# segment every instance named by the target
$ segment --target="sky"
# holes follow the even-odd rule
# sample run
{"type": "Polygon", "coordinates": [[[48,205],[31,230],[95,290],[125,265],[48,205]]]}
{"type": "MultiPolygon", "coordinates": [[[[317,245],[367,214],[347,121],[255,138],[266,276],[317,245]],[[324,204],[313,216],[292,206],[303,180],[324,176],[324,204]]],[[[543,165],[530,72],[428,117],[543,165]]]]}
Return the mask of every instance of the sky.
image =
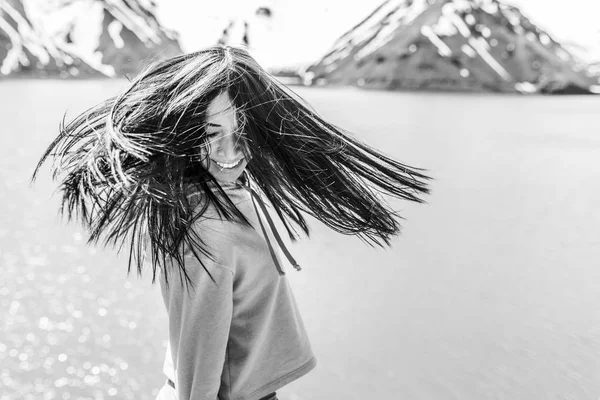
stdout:
{"type": "MultiPolygon", "coordinates": [[[[331,47],[336,39],[359,22],[380,4],[383,0],[218,0],[212,1],[158,0],[158,17],[164,25],[179,32],[184,51],[193,51],[216,42],[222,31],[230,19],[256,21],[253,41],[257,44],[253,51],[254,57],[266,67],[273,67],[309,63],[319,58],[331,47]],[[259,6],[270,6],[273,10],[273,19],[257,21],[254,12],[259,6]]],[[[534,24],[547,31],[557,40],[571,42],[590,49],[589,58],[600,60],[600,0],[505,0],[505,2],[517,6],[534,24]]]]}

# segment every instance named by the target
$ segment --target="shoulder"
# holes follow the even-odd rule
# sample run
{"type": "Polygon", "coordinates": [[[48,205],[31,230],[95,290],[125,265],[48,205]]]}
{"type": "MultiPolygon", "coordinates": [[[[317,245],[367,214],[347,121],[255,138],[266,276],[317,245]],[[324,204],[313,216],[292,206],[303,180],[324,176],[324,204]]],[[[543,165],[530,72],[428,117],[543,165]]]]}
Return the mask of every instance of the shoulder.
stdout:
{"type": "MultiPolygon", "coordinates": [[[[239,224],[234,221],[229,221],[223,217],[212,202],[207,199],[208,196],[202,191],[195,191],[188,194],[188,199],[193,207],[193,214],[188,233],[191,239],[197,245],[185,250],[186,255],[194,256],[194,252],[199,255],[201,250],[207,251],[210,255],[212,259],[210,264],[224,268],[235,274],[236,243],[239,241],[239,224]]],[[[209,257],[202,257],[206,259],[209,257]]]]}

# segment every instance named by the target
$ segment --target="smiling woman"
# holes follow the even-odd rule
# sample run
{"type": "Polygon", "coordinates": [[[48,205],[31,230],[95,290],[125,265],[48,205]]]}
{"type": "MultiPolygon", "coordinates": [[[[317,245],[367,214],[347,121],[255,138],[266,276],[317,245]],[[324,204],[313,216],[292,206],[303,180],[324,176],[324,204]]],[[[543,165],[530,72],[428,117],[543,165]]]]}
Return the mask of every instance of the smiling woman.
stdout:
{"type": "Polygon", "coordinates": [[[293,226],[310,235],[304,214],[311,215],[337,232],[357,236],[370,244],[390,244],[391,237],[399,233],[398,214],[380,197],[380,193],[421,203],[420,195],[428,193],[427,176],[420,170],[395,161],[321,118],[304,101],[264,71],[244,49],[217,46],[155,63],[133,81],[124,92],[90,109],[65,126],[40,160],[33,177],[50,154],[56,157],[54,177],[62,176],[63,205],[69,216],[76,213],[91,230],[90,243],[104,236],[106,244],[130,245],[129,271],[134,263],[140,275],[149,252],[154,282],[157,274],[169,320],[169,344],[163,367],[167,380],[157,399],[277,400],[275,391],[310,372],[317,363],[274,241],[297,271],[301,269],[283,243],[264,203],[270,203],[293,241],[299,236],[293,226]],[[173,273],[179,280],[169,280],[173,273]]]}
{"type": "Polygon", "coordinates": [[[203,165],[217,181],[228,182],[235,182],[243,172],[250,158],[244,135],[239,129],[244,127],[238,126],[236,115],[236,111],[227,92],[222,92],[208,105],[206,118],[208,143],[208,151],[204,150],[206,154],[203,158],[203,165]]]}

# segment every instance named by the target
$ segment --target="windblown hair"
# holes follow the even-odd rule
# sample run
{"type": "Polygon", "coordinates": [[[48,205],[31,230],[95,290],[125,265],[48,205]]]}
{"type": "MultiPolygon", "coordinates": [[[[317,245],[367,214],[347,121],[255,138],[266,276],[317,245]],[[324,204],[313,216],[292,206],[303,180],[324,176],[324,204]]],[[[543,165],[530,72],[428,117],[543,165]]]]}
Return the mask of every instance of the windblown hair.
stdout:
{"type": "Polygon", "coordinates": [[[33,175],[34,180],[41,166],[50,155],[54,157],[52,177],[56,180],[61,175],[62,215],[67,211],[69,221],[75,214],[90,231],[89,243],[104,239],[104,244],[118,245],[120,251],[125,243],[129,243],[128,274],[134,263],[141,276],[146,253],[150,253],[154,284],[157,268],[166,266],[167,260],[174,261],[188,281],[182,249],[189,247],[200,261],[199,253],[212,257],[201,239],[190,227],[212,203],[224,219],[250,224],[226,196],[217,196],[210,188],[224,192],[202,164],[202,156],[210,146],[206,126],[206,111],[211,101],[221,93],[228,93],[235,108],[242,139],[251,159],[246,168],[250,178],[274,207],[292,242],[298,239],[297,226],[309,237],[309,228],[301,212],[311,215],[339,233],[358,236],[371,245],[390,245],[390,238],[400,232],[399,215],[380,199],[379,193],[416,202],[424,202],[418,195],[428,193],[424,170],[405,165],[386,156],[321,118],[302,99],[263,70],[244,49],[226,46],[215,46],[193,53],[155,62],[130,83],[124,92],[86,111],[67,124],[61,123],[60,133],[43,155],[33,175]],[[198,205],[189,201],[191,191],[203,192],[198,205]]]}

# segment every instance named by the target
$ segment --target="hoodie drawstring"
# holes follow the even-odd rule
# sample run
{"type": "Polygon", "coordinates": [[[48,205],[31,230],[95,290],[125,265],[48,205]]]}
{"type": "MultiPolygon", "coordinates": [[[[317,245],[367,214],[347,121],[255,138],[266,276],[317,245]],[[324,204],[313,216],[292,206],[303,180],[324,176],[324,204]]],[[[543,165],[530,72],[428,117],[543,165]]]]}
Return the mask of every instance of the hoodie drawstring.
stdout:
{"type": "Polygon", "coordinates": [[[285,274],[278,261],[274,250],[259,213],[256,203],[257,202],[266,218],[272,232],[281,249],[290,263],[299,272],[301,268],[286,247],[281,238],[268,212],[264,203],[258,194],[254,191],[250,185],[250,181],[246,175],[246,182],[242,186],[249,191],[258,220],[269,249],[273,261],[280,276],[285,274]]]}

